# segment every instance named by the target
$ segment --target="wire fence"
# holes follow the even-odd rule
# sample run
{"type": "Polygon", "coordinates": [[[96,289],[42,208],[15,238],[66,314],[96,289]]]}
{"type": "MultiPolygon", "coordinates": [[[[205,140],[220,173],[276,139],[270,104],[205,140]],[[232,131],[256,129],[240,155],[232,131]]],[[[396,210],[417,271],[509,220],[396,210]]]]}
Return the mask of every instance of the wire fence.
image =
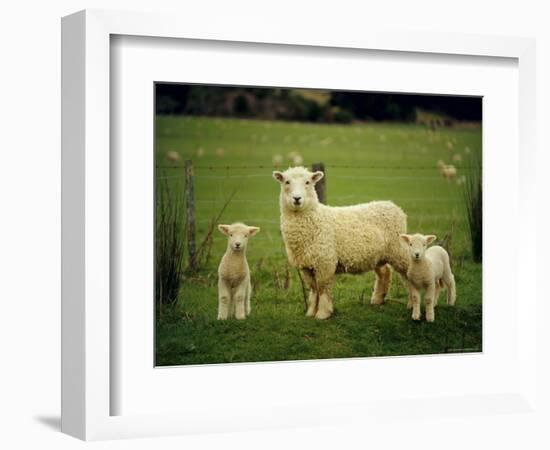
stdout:
{"type": "MultiPolygon", "coordinates": [[[[401,165],[397,166],[377,165],[346,165],[332,164],[328,167],[332,169],[355,169],[378,170],[437,170],[437,166],[413,165],[401,165]]],[[[272,170],[280,170],[282,166],[266,165],[199,165],[193,167],[198,170],[225,170],[229,171],[238,170],[255,170],[259,169],[272,170]]],[[[173,165],[157,165],[156,168],[161,169],[184,169],[184,166],[171,164],[173,165]]],[[[470,169],[475,167],[462,165],[461,169],[470,169]]]]}
{"type": "MultiPolygon", "coordinates": [[[[169,173],[157,172],[156,180],[182,180],[185,191],[186,205],[186,230],[194,230],[185,237],[188,241],[186,247],[190,249],[196,249],[195,230],[198,224],[201,235],[206,228],[207,236],[212,234],[215,225],[211,217],[198,217],[194,210],[198,207],[202,211],[209,210],[211,214],[217,207],[226,207],[228,203],[242,205],[244,211],[250,211],[245,205],[266,205],[265,211],[278,206],[278,196],[271,195],[268,197],[257,192],[252,198],[235,198],[236,189],[231,196],[222,181],[233,180],[271,178],[270,170],[278,168],[272,165],[194,165],[189,160],[183,165],[158,165],[156,169],[170,169],[169,173]],[[195,197],[197,179],[201,181],[200,185],[204,188],[204,181],[211,186],[219,184],[218,194],[212,197],[202,196],[200,190],[196,191],[200,194],[195,197]],[[254,173],[236,174],[238,170],[254,170],[254,173]],[[179,169],[180,173],[175,173],[171,171],[179,169]],[[220,175],[214,171],[223,171],[220,175]],[[200,171],[199,177],[194,175],[200,171]]],[[[328,166],[328,180],[359,181],[404,181],[408,183],[429,182],[444,182],[442,175],[435,166],[341,165],[336,164],[328,166]],[[343,174],[335,169],[362,169],[395,171],[386,175],[365,175],[343,174]],[[407,175],[405,171],[420,170],[431,170],[433,174],[407,175]]],[[[420,205],[439,204],[450,201],[448,197],[430,195],[424,196],[410,196],[400,195],[399,202],[410,207],[418,204],[417,209],[420,205]]],[[[257,206],[251,209],[256,211],[255,217],[246,214],[247,222],[266,226],[271,230],[279,228],[278,212],[262,217],[257,206]]],[[[419,215],[415,218],[418,226],[428,219],[433,223],[452,220],[456,222],[456,215],[451,211],[444,213],[431,210],[425,216],[419,215]]],[[[360,203],[370,200],[363,194],[356,193],[329,197],[332,205],[360,203]]],[[[280,236],[271,233],[258,235],[255,240],[281,244],[280,236]]],[[[326,203],[326,176],[316,186],[320,201],[326,203]]],[[[279,245],[262,253],[261,257],[284,254],[284,248],[279,245]]],[[[324,170],[324,165],[320,163],[314,166],[324,170]]],[[[196,256],[189,254],[190,259],[196,256]]]]}

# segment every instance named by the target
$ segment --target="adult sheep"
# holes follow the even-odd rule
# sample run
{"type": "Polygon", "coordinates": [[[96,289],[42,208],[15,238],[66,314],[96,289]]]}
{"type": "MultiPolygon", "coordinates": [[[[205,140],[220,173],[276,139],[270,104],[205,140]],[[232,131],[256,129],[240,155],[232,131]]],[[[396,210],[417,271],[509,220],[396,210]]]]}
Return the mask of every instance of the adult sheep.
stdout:
{"type": "Polygon", "coordinates": [[[332,290],[336,273],[362,273],[375,270],[376,280],[371,299],[371,304],[382,304],[389,290],[391,281],[391,266],[402,275],[406,277],[409,261],[407,250],[398,235],[406,233],[406,215],[400,208],[390,201],[378,201],[342,207],[330,207],[319,202],[314,186],[325,175],[319,171],[313,173],[302,167],[292,167],[283,172],[274,171],[273,176],[280,184],[281,230],[289,263],[300,269],[302,276],[310,289],[308,300],[307,316],[323,319],[329,318],[333,313],[332,290]]]}

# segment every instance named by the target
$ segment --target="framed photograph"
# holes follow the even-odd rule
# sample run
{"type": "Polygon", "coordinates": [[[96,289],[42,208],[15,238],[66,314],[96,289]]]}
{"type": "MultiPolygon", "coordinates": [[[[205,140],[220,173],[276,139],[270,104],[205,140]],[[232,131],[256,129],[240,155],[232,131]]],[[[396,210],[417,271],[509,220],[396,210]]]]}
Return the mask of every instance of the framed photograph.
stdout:
{"type": "Polygon", "coordinates": [[[381,414],[393,421],[396,401],[412,415],[427,414],[426,401],[437,401],[437,410],[467,416],[508,410],[519,413],[533,407],[535,388],[535,292],[522,261],[534,259],[534,200],[530,178],[534,163],[534,43],[529,39],[440,34],[390,33],[380,30],[329,37],[314,31],[306,37],[292,30],[270,34],[255,27],[236,30],[229,26],[208,33],[191,19],[148,14],[83,11],[62,19],[63,183],[62,430],[68,434],[88,440],[364,421],[381,414]],[[509,240],[511,234],[523,236],[521,243],[509,240]]]}
{"type": "Polygon", "coordinates": [[[380,93],[318,89],[155,83],[155,365],[159,367],[184,365],[476,352],[482,352],[482,97],[380,93]],[[437,308],[439,326],[418,325],[418,321],[434,322],[437,308]],[[440,294],[448,307],[436,308],[440,294]],[[321,325],[308,318],[333,321],[321,325]]]}

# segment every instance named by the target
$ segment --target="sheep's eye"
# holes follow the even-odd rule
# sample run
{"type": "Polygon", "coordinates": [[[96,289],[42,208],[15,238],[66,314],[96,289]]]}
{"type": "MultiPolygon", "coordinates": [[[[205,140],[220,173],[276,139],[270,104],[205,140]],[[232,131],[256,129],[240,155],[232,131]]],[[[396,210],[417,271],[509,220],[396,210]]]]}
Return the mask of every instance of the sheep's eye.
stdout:
{"type": "Polygon", "coordinates": [[[309,185],[311,183],[308,181],[306,181],[306,185],[309,185]]]}
{"type": "Polygon", "coordinates": [[[288,185],[289,184],[291,183],[289,182],[288,180],[284,183],[288,185]]]}
{"type": "Polygon", "coordinates": [[[230,234],[230,237],[233,237],[233,234],[230,234]]]}
{"type": "Polygon", "coordinates": [[[410,247],[412,247],[412,244],[410,244],[410,247]]]}

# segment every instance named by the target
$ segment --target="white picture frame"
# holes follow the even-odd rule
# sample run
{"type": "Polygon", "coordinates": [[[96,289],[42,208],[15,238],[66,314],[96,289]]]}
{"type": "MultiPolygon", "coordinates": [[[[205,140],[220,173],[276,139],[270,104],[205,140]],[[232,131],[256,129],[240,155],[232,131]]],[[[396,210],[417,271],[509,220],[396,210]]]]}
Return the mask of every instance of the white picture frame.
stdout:
{"type": "MultiPolygon", "coordinates": [[[[517,207],[522,220],[516,224],[523,237],[517,260],[531,260],[530,268],[518,265],[517,280],[527,280],[535,262],[535,235],[529,232],[535,225],[533,185],[530,178],[535,166],[535,47],[533,39],[426,33],[392,33],[382,30],[372,30],[358,35],[353,32],[331,36],[314,30],[306,36],[291,30],[272,32],[253,24],[248,28],[233,29],[229,24],[207,30],[192,18],[155,14],[97,11],[80,12],[64,18],[62,24],[62,124],[62,211],[62,431],[85,440],[154,436],[228,430],[242,430],[330,422],[369,415],[392,409],[385,401],[332,404],[329,412],[311,403],[298,408],[278,404],[275,410],[242,411],[229,421],[215,412],[112,415],[111,399],[115,386],[111,377],[111,338],[115,325],[110,320],[110,303],[111,213],[110,208],[112,175],[110,167],[110,110],[112,98],[110,89],[111,37],[115,35],[201,40],[326,48],[334,52],[350,49],[364,49],[388,52],[406,52],[412,55],[440,54],[517,59],[519,84],[518,117],[519,178],[513,188],[521,201],[517,207]]],[[[535,407],[536,391],[536,367],[535,286],[526,283],[526,291],[522,291],[522,309],[517,311],[517,328],[518,376],[511,389],[482,398],[480,393],[462,398],[434,398],[440,408],[471,415],[474,407],[482,400],[484,413],[495,413],[505,404],[514,411],[521,412],[535,407]]],[[[417,400],[409,398],[407,407],[412,411],[422,408],[417,400]]],[[[276,365],[263,365],[262,372],[265,376],[276,369],[276,365]]],[[[387,360],[379,364],[393,364],[387,360]]]]}

